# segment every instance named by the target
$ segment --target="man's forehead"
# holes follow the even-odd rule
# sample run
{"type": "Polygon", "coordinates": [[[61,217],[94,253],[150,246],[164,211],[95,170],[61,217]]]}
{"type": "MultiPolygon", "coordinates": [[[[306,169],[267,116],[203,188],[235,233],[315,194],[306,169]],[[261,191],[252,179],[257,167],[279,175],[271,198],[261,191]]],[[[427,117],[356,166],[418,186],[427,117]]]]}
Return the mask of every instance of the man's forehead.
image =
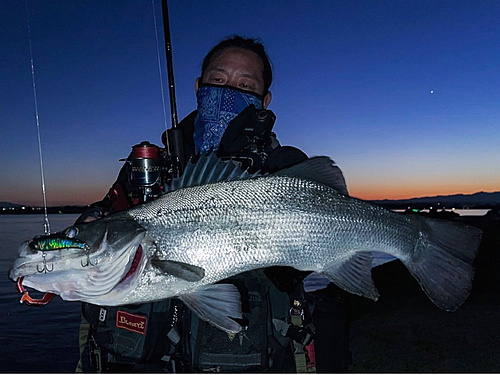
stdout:
{"type": "Polygon", "coordinates": [[[245,71],[249,74],[250,70],[256,70],[262,73],[263,71],[263,64],[259,56],[254,52],[246,49],[235,47],[230,47],[222,50],[213,57],[207,68],[209,70],[227,71],[228,67],[233,64],[237,64],[241,71],[245,71]]]}

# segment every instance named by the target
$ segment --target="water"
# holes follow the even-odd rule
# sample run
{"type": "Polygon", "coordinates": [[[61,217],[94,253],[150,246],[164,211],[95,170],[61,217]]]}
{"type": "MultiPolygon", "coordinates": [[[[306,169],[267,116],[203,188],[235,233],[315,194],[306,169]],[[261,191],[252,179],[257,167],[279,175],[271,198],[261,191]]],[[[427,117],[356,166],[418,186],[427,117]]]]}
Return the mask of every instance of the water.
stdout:
{"type": "MultiPolygon", "coordinates": [[[[453,212],[458,214],[461,216],[484,216],[491,209],[445,209],[445,211],[449,212],[453,212]]],[[[392,211],[397,212],[405,212],[405,209],[395,209],[392,211]]],[[[419,211],[422,211],[420,212],[428,213],[430,209],[424,209],[419,211]]],[[[440,207],[437,212],[441,211],[440,207]]]]}
{"type": "MultiPolygon", "coordinates": [[[[0,310],[1,322],[0,345],[2,352],[0,359],[0,372],[7,373],[48,373],[74,372],[78,358],[78,331],[80,319],[80,303],[62,301],[59,297],[55,297],[49,304],[43,307],[31,307],[19,303],[20,295],[17,294],[14,283],[8,279],[7,272],[12,263],[17,257],[17,250],[21,242],[43,233],[43,215],[0,215],[0,293],[0,310]]],[[[50,215],[51,232],[59,231],[74,223],[78,215],[50,215]]],[[[29,293],[38,299],[42,294],[29,293]]]]}

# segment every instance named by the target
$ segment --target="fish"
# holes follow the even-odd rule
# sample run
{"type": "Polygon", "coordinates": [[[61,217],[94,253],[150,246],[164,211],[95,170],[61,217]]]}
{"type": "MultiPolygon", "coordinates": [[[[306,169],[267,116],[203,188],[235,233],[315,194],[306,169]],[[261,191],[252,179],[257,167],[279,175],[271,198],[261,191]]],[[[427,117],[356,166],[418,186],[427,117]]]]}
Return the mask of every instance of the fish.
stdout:
{"type": "Polygon", "coordinates": [[[179,298],[202,319],[227,332],[236,333],[242,329],[235,319],[241,318],[241,300],[237,287],[223,280],[247,271],[274,266],[286,266],[323,275],[347,292],[376,300],[380,296],[370,274],[375,252],[398,258],[418,282],[425,293],[436,306],[447,311],[455,311],[467,298],[471,290],[474,273],[473,263],[481,240],[481,230],[462,223],[394,212],[348,195],[342,171],[328,156],[317,156],[273,174],[247,173],[232,161],[222,161],[212,154],[190,162],[183,175],[172,183],[165,194],[148,202],[89,223],[80,223],[54,234],[36,237],[21,244],[18,257],[9,271],[9,278],[16,282],[19,290],[25,292],[27,287],[58,296],[67,301],[81,301],[103,306],[116,306],[179,298]]]}

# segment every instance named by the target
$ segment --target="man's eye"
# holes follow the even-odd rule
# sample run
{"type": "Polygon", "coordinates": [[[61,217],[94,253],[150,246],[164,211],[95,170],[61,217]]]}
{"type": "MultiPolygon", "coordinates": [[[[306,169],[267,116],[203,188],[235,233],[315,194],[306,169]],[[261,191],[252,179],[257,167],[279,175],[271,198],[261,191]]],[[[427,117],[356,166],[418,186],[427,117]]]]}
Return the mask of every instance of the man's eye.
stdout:
{"type": "Polygon", "coordinates": [[[210,77],[210,81],[216,83],[224,83],[224,82],[223,78],[216,77],[212,77],[211,79],[210,77]]]}
{"type": "Polygon", "coordinates": [[[239,84],[240,88],[242,88],[248,90],[252,90],[253,88],[252,86],[246,83],[241,83],[239,84]]]}

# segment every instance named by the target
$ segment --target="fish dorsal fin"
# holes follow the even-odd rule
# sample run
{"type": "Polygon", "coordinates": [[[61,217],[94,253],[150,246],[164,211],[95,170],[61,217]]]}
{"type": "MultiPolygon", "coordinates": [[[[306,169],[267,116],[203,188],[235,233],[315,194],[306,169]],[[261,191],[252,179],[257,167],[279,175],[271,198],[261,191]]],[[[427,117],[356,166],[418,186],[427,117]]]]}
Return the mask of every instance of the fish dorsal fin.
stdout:
{"type": "Polygon", "coordinates": [[[205,275],[205,271],[203,268],[193,265],[185,263],[168,260],[151,259],[151,264],[155,267],[159,268],[163,272],[174,276],[190,282],[196,282],[201,280],[205,275]]]}
{"type": "MultiPolygon", "coordinates": [[[[246,171],[241,168],[238,162],[231,159],[227,160],[219,159],[214,152],[201,156],[195,161],[192,157],[186,166],[182,176],[173,180],[165,191],[170,192],[183,188],[225,181],[245,179],[266,175],[259,171],[253,174],[246,171]]],[[[344,195],[348,195],[348,193],[343,173],[333,160],[326,156],[318,156],[306,160],[295,165],[274,173],[272,175],[295,177],[309,180],[324,184],[334,189],[339,193],[344,195]]]]}
{"type": "Polygon", "coordinates": [[[293,166],[274,173],[273,175],[295,177],[309,180],[324,184],[334,189],[339,193],[344,195],[348,195],[348,193],[343,173],[333,160],[326,156],[316,156],[308,159],[293,166]]]}
{"type": "Polygon", "coordinates": [[[190,159],[181,177],[174,179],[167,188],[167,192],[174,191],[183,188],[202,185],[210,183],[214,183],[222,181],[227,181],[250,178],[261,175],[259,172],[252,174],[242,169],[239,164],[233,160],[223,160],[217,157],[215,153],[213,152],[206,155],[201,155],[198,160],[190,159]]]}
{"type": "Polygon", "coordinates": [[[228,333],[238,333],[242,329],[241,325],[231,318],[241,319],[242,315],[241,296],[236,286],[232,284],[210,284],[201,286],[191,293],[178,296],[182,301],[203,320],[228,333]]]}

